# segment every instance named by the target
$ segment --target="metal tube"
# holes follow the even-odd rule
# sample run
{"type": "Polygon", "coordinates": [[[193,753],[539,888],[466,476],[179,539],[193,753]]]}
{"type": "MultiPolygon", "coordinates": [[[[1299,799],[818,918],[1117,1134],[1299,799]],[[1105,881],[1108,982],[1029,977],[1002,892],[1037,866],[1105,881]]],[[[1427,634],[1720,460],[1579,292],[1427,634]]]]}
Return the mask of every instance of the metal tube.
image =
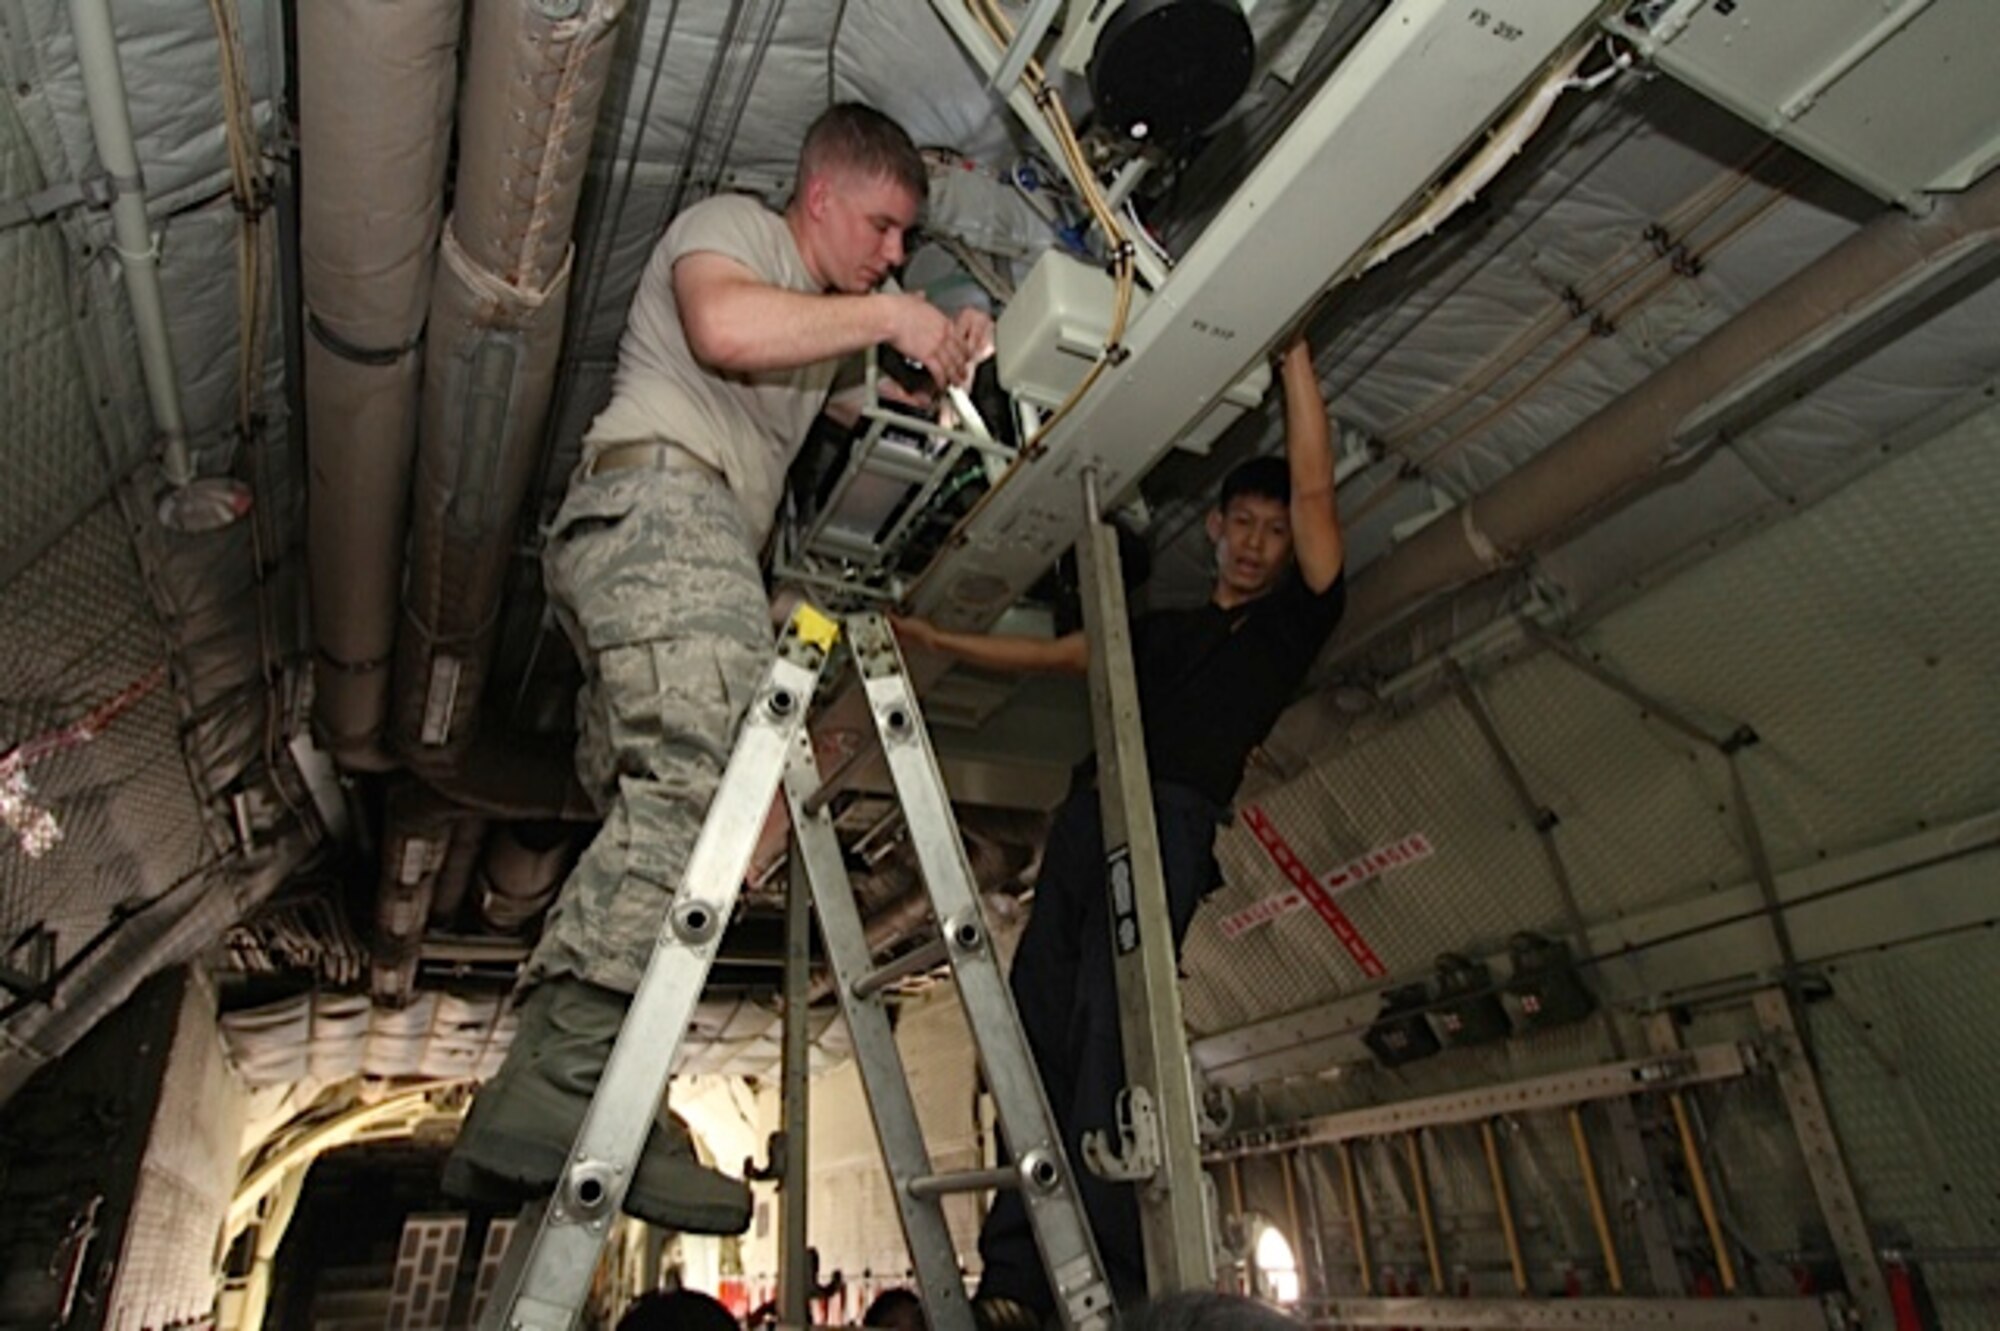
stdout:
{"type": "Polygon", "coordinates": [[[1685,1163],[1695,1195],[1697,1206],[1714,1252],[1719,1280],[1725,1292],[1735,1292],[1737,1285],[1737,1277],[1694,1134],[1683,1094],[1674,1090],[1669,1098],[1685,1163]]]}
{"type": "Polygon", "coordinates": [[[1437,1233],[1422,1158],[1418,1133],[1412,1132],[1404,1137],[1433,1293],[1442,1294],[1446,1289],[1437,1233]]]}
{"type": "Polygon", "coordinates": [[[179,489],[195,479],[159,278],[159,253],[153,239],[109,0],[71,0],[70,11],[80,72],[97,151],[113,191],[114,246],[133,315],[143,376],[155,427],[161,434],[163,471],[168,482],[179,489]]]}
{"type": "Polygon", "coordinates": [[[815,816],[824,809],[839,792],[843,782],[863,761],[876,753],[879,745],[872,741],[863,741],[837,765],[834,771],[802,804],[807,815],[815,816]]]}
{"type": "Polygon", "coordinates": [[[909,1195],[921,1199],[977,1191],[1020,1188],[1022,1181],[1019,1170],[1010,1165],[995,1168],[926,1175],[912,1179],[908,1186],[909,1195]]]}
{"type": "Polygon", "coordinates": [[[791,847],[786,915],[783,1046],[781,1072],[784,1155],[779,1186],[780,1222],[779,1317],[786,1326],[803,1327],[809,1323],[811,1279],[807,1241],[809,1112],[809,1028],[810,948],[812,887],[804,857],[794,837],[791,847]]]}
{"type": "Polygon", "coordinates": [[[866,975],[854,984],[852,991],[856,998],[866,1000],[904,979],[930,970],[950,959],[948,948],[943,939],[937,939],[866,975]]]}
{"type": "Polygon", "coordinates": [[[1712,443],[1723,430],[1741,430],[1840,358],[1841,352],[1917,298],[1985,263],[2000,240],[2000,176],[1990,176],[1918,219],[1892,210],[1805,265],[1645,381],[1585,420],[1447,519],[1433,522],[1352,581],[1341,629],[1313,676],[1322,682],[1331,668],[1430,599],[1493,573],[1497,562],[1517,563],[1583,520],[1598,521],[1664,469],[1712,443]]]}
{"type": "Polygon", "coordinates": [[[1302,1149],[1293,1156],[1302,1174],[1301,1184],[1304,1194],[1312,1279],[1310,1293],[1323,1297],[1331,1293],[1331,1288],[1325,1250],[1324,1226],[1314,1174],[1312,1157],[1302,1149]]]}
{"type": "Polygon", "coordinates": [[[1496,1135],[1491,1120],[1480,1123],[1481,1139],[1494,1192],[1504,1242],[1511,1267],[1513,1280],[1518,1293],[1528,1295],[1529,1284],[1496,1135]]]}
{"type": "Polygon", "coordinates": [[[1294,1173],[1294,1155],[1287,1152],[1278,1158],[1285,1196],[1289,1229],[1288,1240],[1297,1246],[1294,1253],[1302,1257],[1304,1248],[1304,1236],[1301,1225],[1301,1216],[1294,1173]]]}
{"type": "Polygon", "coordinates": [[[1571,1133],[1584,1182],[1591,1215],[1605,1264],[1608,1284],[1613,1293],[1622,1293],[1624,1286],[1622,1269],[1616,1249],[1588,1137],[1579,1107],[1572,1107],[1568,1112],[1571,1133]]]}
{"type": "Polygon", "coordinates": [[[1362,1209],[1362,1200],[1352,1155],[1351,1144],[1343,1139],[1338,1145],[1349,1218],[1362,1291],[1364,1295],[1372,1295],[1374,1287],[1366,1224],[1362,1209]]]}

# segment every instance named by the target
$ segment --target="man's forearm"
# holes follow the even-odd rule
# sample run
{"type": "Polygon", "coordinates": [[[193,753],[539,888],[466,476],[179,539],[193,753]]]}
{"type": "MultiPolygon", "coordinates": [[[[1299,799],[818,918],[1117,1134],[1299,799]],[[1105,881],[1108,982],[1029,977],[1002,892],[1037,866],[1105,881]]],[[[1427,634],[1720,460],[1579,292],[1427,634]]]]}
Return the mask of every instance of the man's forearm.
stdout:
{"type": "Polygon", "coordinates": [[[994,635],[962,633],[932,628],[924,644],[941,653],[975,666],[1012,673],[1048,673],[1083,674],[1088,668],[1088,645],[1080,632],[1053,639],[1014,635],[994,635]]]}
{"type": "Polygon", "coordinates": [[[714,369],[744,373],[787,369],[845,356],[890,338],[894,330],[894,297],[878,293],[859,295],[801,293],[747,281],[705,291],[698,303],[686,307],[691,344],[697,355],[714,369]]]}
{"type": "Polygon", "coordinates": [[[1286,448],[1292,493],[1311,496],[1332,495],[1335,474],[1328,417],[1313,360],[1301,342],[1284,355],[1281,374],[1286,416],[1286,448]]]}
{"type": "Polygon", "coordinates": [[[1338,520],[1336,482],[1329,419],[1309,345],[1302,338],[1288,346],[1281,361],[1281,374],[1285,406],[1285,438],[1291,493],[1291,513],[1294,548],[1302,576],[1314,592],[1324,591],[1339,574],[1344,562],[1344,543],[1338,520]]]}

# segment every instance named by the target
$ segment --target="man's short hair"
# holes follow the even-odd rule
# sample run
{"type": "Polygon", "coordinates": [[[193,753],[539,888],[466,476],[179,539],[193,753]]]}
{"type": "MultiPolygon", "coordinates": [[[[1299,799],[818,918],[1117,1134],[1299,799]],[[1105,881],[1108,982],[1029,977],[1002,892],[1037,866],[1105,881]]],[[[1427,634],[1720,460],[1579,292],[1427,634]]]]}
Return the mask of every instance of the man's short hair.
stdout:
{"type": "Polygon", "coordinates": [[[617,1331],[741,1331],[735,1319],[725,1306],[712,1297],[699,1291],[683,1288],[670,1291],[645,1293],[629,1307],[617,1325],[617,1331]]]}
{"type": "Polygon", "coordinates": [[[927,1313],[920,1298],[911,1288],[899,1286],[887,1289],[876,1296],[863,1314],[861,1326],[873,1328],[887,1328],[893,1331],[923,1331],[928,1326],[927,1313]]]}
{"type": "Polygon", "coordinates": [[[1267,455],[1254,458],[1239,464],[1224,478],[1216,508],[1226,511],[1233,500],[1241,496],[1252,496],[1271,499],[1289,505],[1291,492],[1289,466],[1284,458],[1267,455]]]}
{"type": "Polygon", "coordinates": [[[920,202],[927,197],[928,173],[922,157],[903,128],[887,115],[859,102],[842,102],[829,107],[810,126],[800,152],[798,173],[801,184],[812,175],[843,168],[893,180],[908,189],[920,202]]]}

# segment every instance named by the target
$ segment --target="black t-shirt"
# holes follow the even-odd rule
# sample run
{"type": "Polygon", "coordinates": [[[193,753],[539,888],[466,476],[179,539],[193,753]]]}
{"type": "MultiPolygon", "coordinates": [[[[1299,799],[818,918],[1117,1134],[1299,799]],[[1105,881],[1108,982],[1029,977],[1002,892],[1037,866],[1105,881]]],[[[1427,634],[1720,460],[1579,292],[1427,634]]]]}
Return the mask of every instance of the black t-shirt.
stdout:
{"type": "Polygon", "coordinates": [[[1344,574],[1322,593],[1314,594],[1293,568],[1266,596],[1226,610],[1214,604],[1150,613],[1134,621],[1132,629],[1134,663],[1152,777],[1192,787],[1222,805],[1228,805],[1240,783],[1249,751],[1263,741],[1340,619],[1345,603],[1344,574]]]}

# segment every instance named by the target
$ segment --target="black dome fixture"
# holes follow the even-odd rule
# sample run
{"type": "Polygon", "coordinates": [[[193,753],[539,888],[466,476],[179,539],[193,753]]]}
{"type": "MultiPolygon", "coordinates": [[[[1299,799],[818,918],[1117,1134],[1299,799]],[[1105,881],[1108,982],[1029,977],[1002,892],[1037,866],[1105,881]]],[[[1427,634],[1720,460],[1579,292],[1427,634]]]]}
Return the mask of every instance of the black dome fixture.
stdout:
{"type": "Polygon", "coordinates": [[[1237,0],[1128,0],[1105,22],[1087,70],[1098,117],[1118,133],[1133,140],[1174,145],[1205,129],[1230,109],[1248,86],[1254,62],[1254,44],[1249,24],[1237,0]]]}

